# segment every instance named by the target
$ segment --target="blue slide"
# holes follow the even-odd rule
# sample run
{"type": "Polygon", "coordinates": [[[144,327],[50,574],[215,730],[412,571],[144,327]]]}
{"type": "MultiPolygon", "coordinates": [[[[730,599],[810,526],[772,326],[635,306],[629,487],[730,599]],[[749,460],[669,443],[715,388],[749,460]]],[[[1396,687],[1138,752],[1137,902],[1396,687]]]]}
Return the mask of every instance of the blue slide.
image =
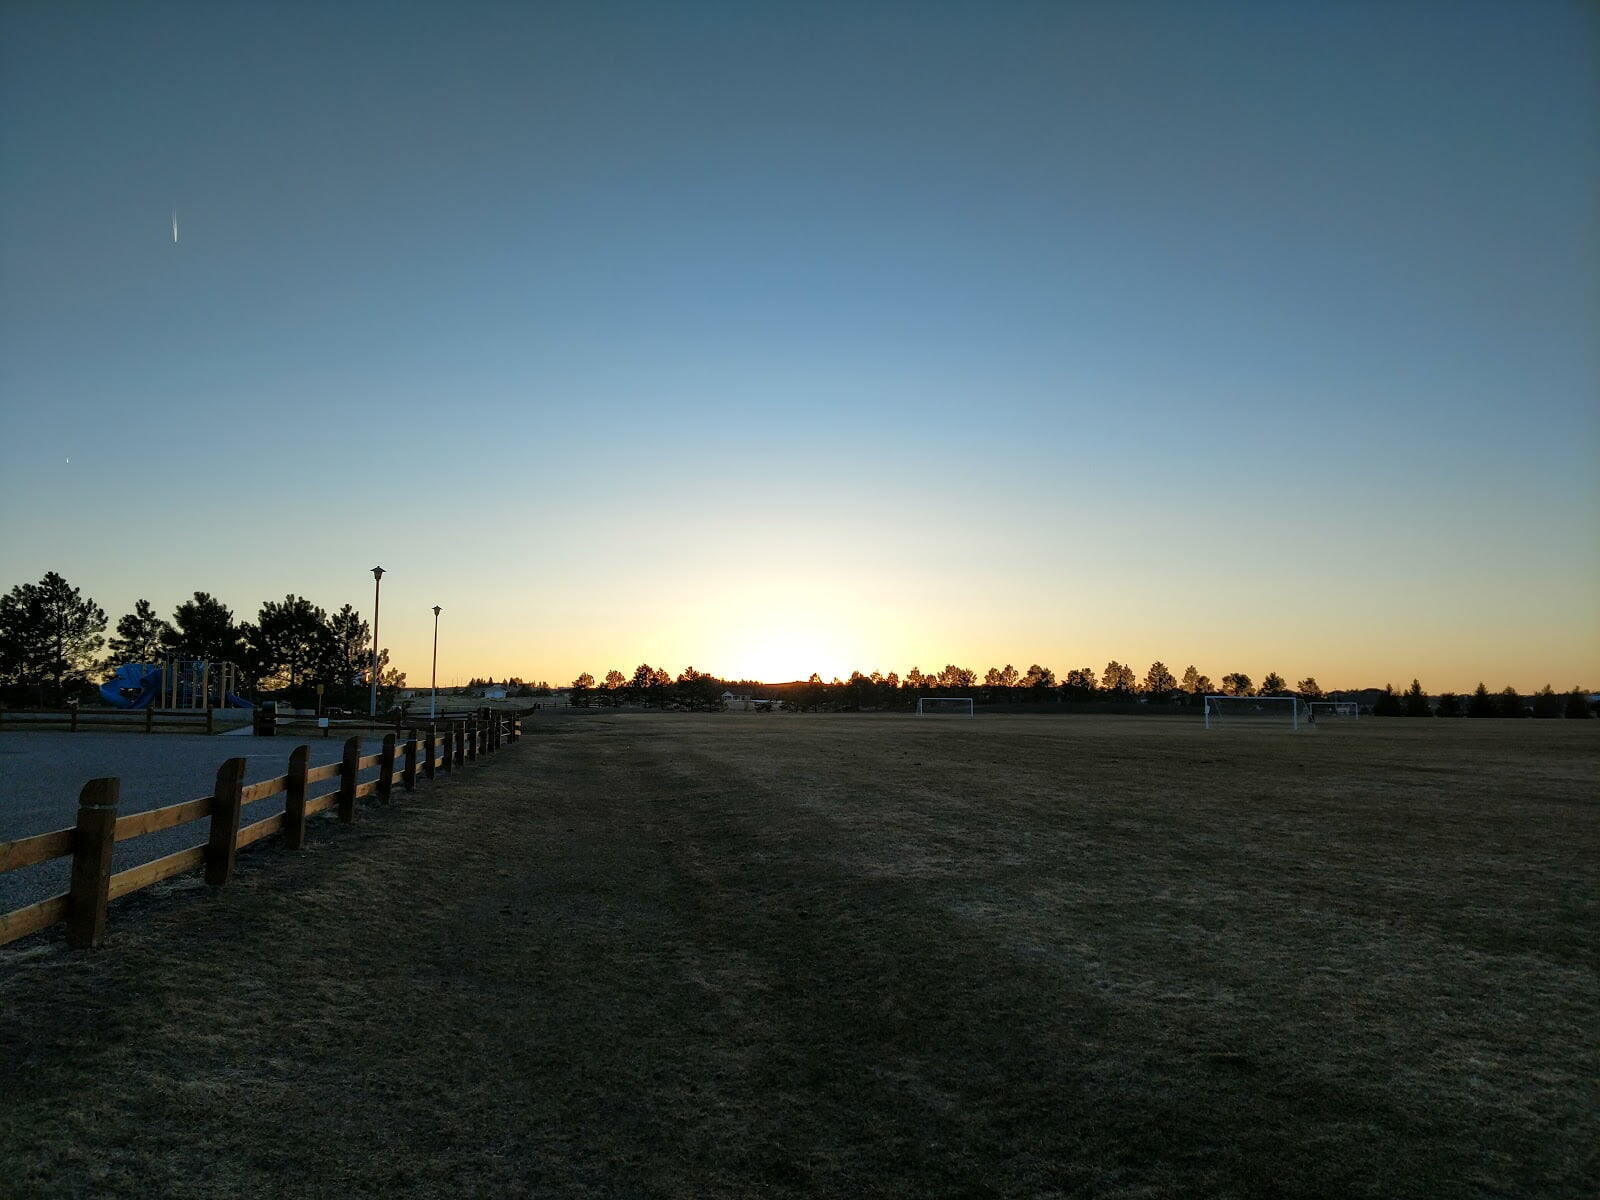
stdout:
{"type": "MultiPolygon", "coordinates": [[[[100,696],[107,703],[122,709],[144,709],[152,707],[160,698],[163,670],[160,666],[141,664],[124,664],[116,669],[111,679],[99,687],[100,696]]],[[[225,695],[225,706],[246,709],[255,707],[252,703],[231,692],[225,695]]]]}
{"type": "Polygon", "coordinates": [[[158,699],[163,671],[159,666],[139,664],[125,664],[117,668],[110,680],[100,686],[99,691],[103,700],[116,707],[127,709],[147,709],[158,699]],[[137,691],[136,695],[130,696],[123,693],[137,691]]]}

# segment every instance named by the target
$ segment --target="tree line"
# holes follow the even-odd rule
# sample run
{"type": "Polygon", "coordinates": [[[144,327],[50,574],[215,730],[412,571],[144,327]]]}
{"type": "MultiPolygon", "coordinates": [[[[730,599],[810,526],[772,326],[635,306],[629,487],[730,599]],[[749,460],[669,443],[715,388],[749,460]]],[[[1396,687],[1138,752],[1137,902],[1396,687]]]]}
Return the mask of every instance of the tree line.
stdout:
{"type": "Polygon", "coordinates": [[[585,672],[573,680],[568,690],[569,703],[578,707],[619,707],[626,704],[642,704],[647,706],[684,708],[693,711],[721,711],[725,706],[723,693],[735,686],[751,689],[762,685],[733,684],[689,666],[675,678],[665,670],[641,663],[629,677],[613,668],[598,682],[593,674],[585,672]]]}
{"type": "MultiPolygon", "coordinates": [[[[109,639],[106,611],[55,572],[49,572],[37,583],[16,585],[0,598],[0,687],[11,702],[60,703],[92,693],[93,683],[123,663],[154,664],[166,659],[234,662],[258,692],[278,693],[297,704],[310,704],[316,685],[322,685],[329,703],[351,697],[370,684],[371,628],[349,603],[331,613],[296,594],[262,604],[254,621],[238,621],[226,604],[199,590],[164,619],[144,598],[118,620],[109,639]]],[[[388,694],[405,683],[405,674],[389,669],[388,649],[381,649],[378,662],[380,687],[388,694]]]]}
{"type": "Polygon", "coordinates": [[[1525,698],[1510,686],[1495,694],[1481,681],[1470,695],[1445,692],[1432,701],[1417,679],[1402,693],[1397,693],[1392,684],[1386,685],[1373,706],[1374,715],[1387,716],[1457,718],[1566,718],[1585,719],[1594,715],[1594,709],[1585,690],[1576,686],[1567,693],[1558,693],[1547,683],[1530,698],[1525,698]]]}
{"type": "MultiPolygon", "coordinates": [[[[1046,703],[1158,704],[1177,705],[1197,703],[1205,695],[1289,697],[1320,701],[1330,696],[1311,675],[1290,686],[1279,672],[1268,672],[1258,685],[1249,674],[1235,671],[1222,675],[1219,686],[1191,664],[1179,678],[1160,660],[1151,664],[1142,677],[1131,667],[1113,659],[1100,671],[1088,666],[1070,669],[1060,678],[1051,668],[1034,663],[1021,673],[1012,665],[989,668],[981,678],[974,670],[950,664],[928,674],[915,667],[905,674],[854,671],[847,680],[824,681],[817,673],[804,682],[777,684],[725,681],[689,667],[675,679],[665,670],[641,663],[630,676],[612,668],[599,682],[591,672],[579,675],[570,686],[571,703],[579,706],[636,704],[706,708],[721,707],[722,692],[731,689],[758,699],[779,699],[795,710],[910,710],[924,695],[962,696],[983,704],[1046,703]]],[[[1443,693],[1435,704],[1415,679],[1403,694],[1388,684],[1371,707],[1374,715],[1460,717],[1502,716],[1585,717],[1592,715],[1587,693],[1579,687],[1560,694],[1547,685],[1527,702],[1511,687],[1492,694],[1482,682],[1471,696],[1443,693]]]]}

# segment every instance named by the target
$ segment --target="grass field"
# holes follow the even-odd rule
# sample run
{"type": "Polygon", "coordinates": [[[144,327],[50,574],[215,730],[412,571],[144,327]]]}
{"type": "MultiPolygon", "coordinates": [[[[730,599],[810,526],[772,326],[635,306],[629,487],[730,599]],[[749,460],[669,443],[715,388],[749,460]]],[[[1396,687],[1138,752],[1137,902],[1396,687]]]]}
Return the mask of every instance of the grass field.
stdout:
{"type": "Polygon", "coordinates": [[[1305,735],[1197,729],[1197,721],[1104,717],[951,718],[635,714],[550,720],[483,769],[346,828],[322,824],[299,855],[265,842],[220,893],[186,885],[113,907],[113,945],[85,956],[38,938],[0,957],[0,1193],[31,1196],[394,1195],[666,1196],[1593,1197],[1600,1189],[1600,722],[1361,721],[1305,735]]]}

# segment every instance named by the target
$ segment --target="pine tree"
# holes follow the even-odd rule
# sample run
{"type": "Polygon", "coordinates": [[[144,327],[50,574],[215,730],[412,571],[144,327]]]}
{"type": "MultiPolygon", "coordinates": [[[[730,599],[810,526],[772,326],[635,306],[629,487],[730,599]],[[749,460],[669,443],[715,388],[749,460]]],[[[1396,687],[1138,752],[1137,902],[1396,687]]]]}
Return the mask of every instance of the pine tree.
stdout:
{"type": "Polygon", "coordinates": [[[1395,691],[1392,684],[1386,684],[1382,694],[1378,698],[1374,706],[1373,715],[1384,717],[1399,716],[1403,714],[1400,698],[1395,691]]]}
{"type": "Polygon", "coordinates": [[[164,641],[174,632],[170,624],[155,614],[148,600],[138,599],[132,612],[122,616],[116,626],[116,636],[109,641],[107,648],[108,664],[119,665],[125,663],[148,664],[158,662],[162,656],[164,641]]]}
{"type": "Polygon", "coordinates": [[[1411,685],[1404,694],[1404,715],[1408,717],[1433,717],[1433,711],[1418,679],[1414,678],[1411,685]]]}
{"type": "Polygon", "coordinates": [[[38,584],[15,585],[10,592],[0,597],[0,681],[50,689],[54,702],[65,700],[68,689],[84,682],[104,642],[102,635],[108,623],[103,609],[54,571],[47,572],[38,584]]]}
{"type": "Polygon", "coordinates": [[[1508,685],[1499,695],[1498,716],[1510,718],[1522,718],[1528,715],[1525,705],[1521,697],[1512,686],[1508,685]]]}
{"type": "Polygon", "coordinates": [[[1494,698],[1489,692],[1485,684],[1481,680],[1469,700],[1467,707],[1467,716],[1473,718],[1481,718],[1498,716],[1498,710],[1494,698]]]}

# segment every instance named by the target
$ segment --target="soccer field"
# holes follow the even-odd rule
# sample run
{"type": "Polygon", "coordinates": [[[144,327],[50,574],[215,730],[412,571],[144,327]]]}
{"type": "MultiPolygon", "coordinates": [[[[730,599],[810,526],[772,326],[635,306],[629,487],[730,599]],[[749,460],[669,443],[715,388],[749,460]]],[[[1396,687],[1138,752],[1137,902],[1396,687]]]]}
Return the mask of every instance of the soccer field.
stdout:
{"type": "Polygon", "coordinates": [[[0,1150],[37,1195],[68,1195],[80,1137],[116,1149],[100,1190],[109,1195],[311,1188],[334,1179],[345,1194],[753,1195],[1591,1196],[1595,1193],[1600,957],[1597,935],[1600,722],[1360,721],[1303,733],[1202,730],[1197,719],[616,714],[613,715],[548,719],[488,769],[345,830],[324,827],[301,857],[264,847],[212,903],[181,892],[113,917],[113,948],[93,957],[35,948],[1,961],[0,1040],[23,1050],[0,1077],[16,1104],[0,1123],[0,1150]],[[315,1113],[323,1134],[286,1151],[278,1131],[315,1113]],[[61,1011],[83,1032],[47,1030],[61,1011]]]}

